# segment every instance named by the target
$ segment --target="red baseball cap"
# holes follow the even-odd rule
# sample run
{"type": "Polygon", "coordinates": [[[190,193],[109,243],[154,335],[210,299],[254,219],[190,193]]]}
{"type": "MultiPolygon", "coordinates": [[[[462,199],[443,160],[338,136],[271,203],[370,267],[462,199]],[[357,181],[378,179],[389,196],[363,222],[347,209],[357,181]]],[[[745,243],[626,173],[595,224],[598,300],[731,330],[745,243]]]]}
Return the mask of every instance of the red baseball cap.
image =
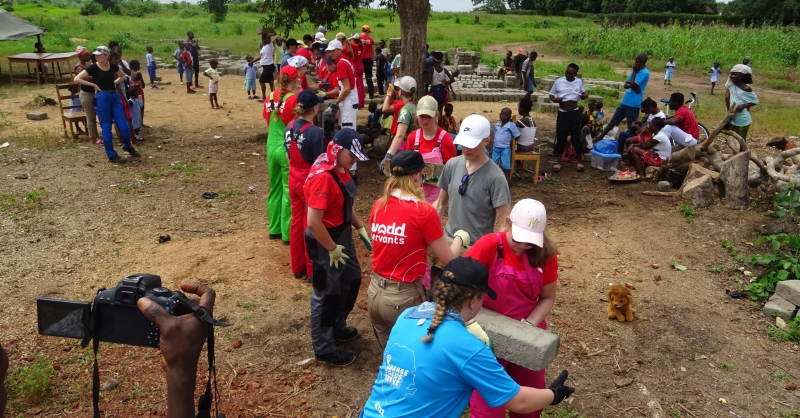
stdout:
{"type": "Polygon", "coordinates": [[[280,73],[281,75],[285,74],[291,79],[300,77],[298,72],[297,69],[289,65],[287,65],[282,67],[280,73]]]}
{"type": "Polygon", "coordinates": [[[296,52],[295,56],[301,56],[305,58],[309,61],[311,60],[311,55],[308,49],[306,48],[301,48],[296,52]]]}

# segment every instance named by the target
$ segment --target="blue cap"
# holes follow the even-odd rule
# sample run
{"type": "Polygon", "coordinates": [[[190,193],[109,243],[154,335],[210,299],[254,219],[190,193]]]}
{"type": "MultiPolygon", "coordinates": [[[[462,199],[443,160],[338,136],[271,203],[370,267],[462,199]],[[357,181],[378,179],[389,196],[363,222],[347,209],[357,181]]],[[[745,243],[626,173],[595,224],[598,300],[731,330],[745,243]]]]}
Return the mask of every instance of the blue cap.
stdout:
{"type": "Polygon", "coordinates": [[[325,61],[328,65],[337,63],[335,62],[337,61],[330,56],[328,56],[325,61]]]}
{"type": "Polygon", "coordinates": [[[333,142],[342,147],[348,149],[355,158],[360,161],[366,161],[370,159],[364,154],[361,134],[350,128],[343,128],[336,133],[333,139],[333,142]]]}
{"type": "Polygon", "coordinates": [[[305,109],[309,109],[318,104],[319,102],[318,98],[314,92],[310,89],[306,89],[301,92],[298,96],[297,102],[305,109]]]}

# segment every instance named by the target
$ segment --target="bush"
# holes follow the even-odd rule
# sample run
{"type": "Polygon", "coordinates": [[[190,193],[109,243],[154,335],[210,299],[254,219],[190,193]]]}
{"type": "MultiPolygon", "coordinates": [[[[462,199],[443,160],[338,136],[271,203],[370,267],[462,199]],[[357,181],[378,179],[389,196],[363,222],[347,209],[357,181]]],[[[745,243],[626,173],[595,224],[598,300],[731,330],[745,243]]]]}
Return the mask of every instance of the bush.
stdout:
{"type": "Polygon", "coordinates": [[[783,233],[774,235],[760,237],[755,244],[757,246],[769,242],[772,252],[753,255],[749,261],[752,266],[760,266],[764,268],[763,273],[758,276],[745,288],[749,293],[751,298],[755,300],[766,297],[773,293],[778,282],[785,280],[795,280],[800,279],[800,234],[790,234],[783,233]]]}
{"type": "Polygon", "coordinates": [[[228,4],[230,0],[202,0],[197,4],[204,9],[212,15],[212,22],[220,22],[224,21],[226,16],[228,12],[228,4]]]}
{"type": "Polygon", "coordinates": [[[179,17],[184,18],[189,18],[197,16],[199,12],[196,8],[192,7],[187,7],[183,9],[182,9],[180,13],[179,12],[179,17]]]}
{"type": "Polygon", "coordinates": [[[96,24],[94,20],[90,19],[85,19],[84,22],[84,26],[90,30],[92,31],[95,30],[96,26],[96,24]]]}
{"type": "Polygon", "coordinates": [[[13,6],[11,5],[8,5],[4,6],[4,9],[9,12],[13,12],[14,10],[13,6]]]}
{"type": "Polygon", "coordinates": [[[142,2],[137,0],[128,0],[120,4],[123,15],[134,17],[141,17],[147,14],[161,11],[163,6],[158,2],[151,0],[147,0],[142,2]]]}
{"type": "Polygon", "coordinates": [[[51,364],[43,357],[34,352],[32,355],[37,359],[28,365],[14,369],[9,373],[7,383],[9,394],[11,399],[18,398],[29,404],[34,404],[46,398],[51,391],[52,383],[56,373],[51,364]]]}

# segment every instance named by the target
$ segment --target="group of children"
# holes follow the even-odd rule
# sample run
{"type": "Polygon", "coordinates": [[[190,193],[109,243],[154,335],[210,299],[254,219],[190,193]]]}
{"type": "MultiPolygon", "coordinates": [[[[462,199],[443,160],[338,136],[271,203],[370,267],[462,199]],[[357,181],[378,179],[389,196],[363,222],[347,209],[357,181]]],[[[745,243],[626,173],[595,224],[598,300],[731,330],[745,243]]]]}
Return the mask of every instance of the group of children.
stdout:
{"type": "MultiPolygon", "coordinates": [[[[173,57],[177,62],[177,69],[181,85],[186,85],[186,94],[195,94],[197,88],[203,88],[202,84],[193,85],[192,82],[194,74],[194,58],[191,52],[192,47],[188,41],[178,41],[178,48],[173,52],[173,57]]],[[[210,79],[208,96],[211,107],[213,110],[222,109],[218,101],[218,94],[220,75],[217,70],[218,62],[216,59],[209,60],[209,67],[201,74],[210,79]]]]}

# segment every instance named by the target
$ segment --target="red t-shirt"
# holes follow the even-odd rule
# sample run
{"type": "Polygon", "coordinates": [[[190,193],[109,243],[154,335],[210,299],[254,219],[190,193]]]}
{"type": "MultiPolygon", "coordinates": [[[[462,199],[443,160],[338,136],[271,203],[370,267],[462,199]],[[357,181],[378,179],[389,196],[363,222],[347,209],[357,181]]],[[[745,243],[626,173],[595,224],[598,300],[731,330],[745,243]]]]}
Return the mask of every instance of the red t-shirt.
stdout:
{"type": "Polygon", "coordinates": [[[677,126],[685,132],[691,135],[694,139],[699,139],[699,126],[697,120],[695,116],[687,106],[683,105],[678,109],[676,111],[674,116],[681,119],[681,123],[677,126]]]}
{"type": "Polygon", "coordinates": [[[399,113],[402,108],[405,104],[402,100],[395,100],[392,105],[394,110],[394,113],[390,132],[393,138],[396,133],[397,129],[398,119],[399,113]]]}
{"type": "Polygon", "coordinates": [[[443,158],[443,163],[447,163],[450,159],[456,157],[456,148],[453,143],[453,139],[450,134],[446,133],[442,128],[437,126],[437,131],[433,139],[429,140],[425,139],[422,128],[417,129],[408,136],[406,150],[415,150],[415,140],[417,135],[420,135],[419,140],[419,148],[417,151],[422,154],[432,152],[436,146],[439,136],[444,132],[443,138],[441,144],[440,150],[443,158]]]}
{"type": "Polygon", "coordinates": [[[373,250],[373,271],[382,277],[401,282],[415,282],[422,278],[426,271],[427,253],[428,244],[444,236],[439,217],[433,206],[424,201],[402,200],[391,195],[387,206],[378,210],[380,200],[374,204],[369,220],[371,227],[373,250]]]}
{"type": "Polygon", "coordinates": [[[342,80],[344,79],[348,79],[350,84],[350,89],[355,91],[356,87],[355,74],[353,64],[342,54],[337,61],[337,70],[336,72],[338,79],[342,80]]]}
{"type": "Polygon", "coordinates": [[[362,54],[362,59],[373,59],[374,47],[374,39],[365,33],[361,33],[360,37],[363,49],[362,54]]]}
{"type": "MultiPolygon", "coordinates": [[[[279,109],[278,108],[281,99],[285,94],[280,90],[276,90],[271,96],[274,105],[278,111],[284,125],[288,124],[292,120],[296,117],[294,110],[297,104],[298,94],[293,94],[285,100],[279,109]]],[[[262,115],[268,123],[272,120],[270,118],[272,110],[271,101],[265,101],[262,115]]]]}
{"type": "Polygon", "coordinates": [[[325,91],[329,92],[339,87],[339,79],[336,71],[332,73],[326,73],[326,75],[321,80],[325,81],[330,84],[329,88],[325,89],[325,91]]]}
{"type": "MultiPolygon", "coordinates": [[[[304,186],[304,192],[309,208],[312,208],[324,211],[322,220],[326,228],[332,228],[341,225],[344,220],[344,197],[341,190],[333,177],[328,173],[320,173],[307,180],[304,186]]],[[[343,184],[347,184],[351,178],[351,174],[347,169],[343,174],[335,169],[333,171],[339,178],[343,184]]]]}
{"type": "MultiPolygon", "coordinates": [[[[474,244],[469,249],[463,256],[472,258],[478,261],[489,269],[491,275],[491,270],[492,264],[497,253],[497,248],[500,243],[496,234],[492,233],[483,236],[474,244]]],[[[503,238],[504,251],[503,255],[505,264],[515,269],[520,270],[524,269],[524,258],[527,254],[516,255],[510,248],[507,242],[507,230],[500,233],[503,238]]],[[[546,261],[546,265],[542,268],[543,276],[543,282],[542,286],[555,282],[558,278],[558,264],[557,257],[552,257],[546,261]]]]}

